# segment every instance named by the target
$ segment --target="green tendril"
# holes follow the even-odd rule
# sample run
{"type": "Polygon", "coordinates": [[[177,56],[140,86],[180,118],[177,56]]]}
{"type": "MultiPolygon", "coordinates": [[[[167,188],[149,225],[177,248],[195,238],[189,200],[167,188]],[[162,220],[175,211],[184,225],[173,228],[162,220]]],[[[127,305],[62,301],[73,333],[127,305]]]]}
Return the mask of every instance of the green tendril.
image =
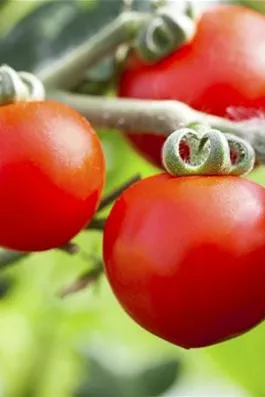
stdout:
{"type": "Polygon", "coordinates": [[[167,139],[163,147],[162,154],[162,161],[164,166],[168,173],[175,176],[208,175],[242,175],[250,172],[253,168],[255,160],[255,154],[253,149],[248,142],[231,134],[224,134],[218,130],[212,129],[209,126],[196,124],[193,128],[182,128],[172,133],[167,139]],[[187,147],[188,153],[184,154],[182,149],[183,145],[187,147]]]}

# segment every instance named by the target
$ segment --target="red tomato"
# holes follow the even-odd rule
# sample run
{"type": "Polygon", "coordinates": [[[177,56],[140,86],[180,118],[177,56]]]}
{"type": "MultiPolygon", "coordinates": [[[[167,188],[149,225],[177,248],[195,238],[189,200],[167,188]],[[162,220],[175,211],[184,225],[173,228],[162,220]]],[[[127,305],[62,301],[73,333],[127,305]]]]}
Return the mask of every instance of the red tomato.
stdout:
{"type": "MultiPolygon", "coordinates": [[[[119,96],[124,97],[159,100],[164,99],[179,100],[186,103],[195,109],[219,116],[227,116],[227,109],[233,107],[233,116],[236,112],[237,106],[242,114],[242,108],[256,108],[265,111],[265,59],[264,55],[265,47],[265,16],[242,6],[220,5],[204,12],[198,23],[197,32],[192,43],[181,48],[163,60],[153,65],[146,65],[135,57],[135,53],[130,56],[120,81],[119,96]]],[[[127,134],[130,140],[140,153],[156,165],[161,166],[161,148],[165,137],[146,134],[143,130],[143,134],[127,134]]],[[[247,117],[247,111],[243,114],[247,117]]]]}
{"type": "Polygon", "coordinates": [[[135,184],[122,194],[114,206],[107,221],[104,234],[104,258],[107,277],[118,300],[130,316],[143,327],[158,336],[177,345],[187,348],[207,346],[239,335],[261,322],[265,317],[265,188],[239,177],[227,176],[206,177],[202,176],[174,178],[167,174],[161,174],[143,180],[135,184]]]}
{"type": "Polygon", "coordinates": [[[38,251],[48,249],[62,245],[79,232],[89,221],[96,210],[103,186],[105,169],[103,154],[100,142],[96,134],[88,122],[75,111],[60,103],[44,101],[46,102],[21,103],[0,107],[0,245],[9,248],[24,251],[38,251]]]}

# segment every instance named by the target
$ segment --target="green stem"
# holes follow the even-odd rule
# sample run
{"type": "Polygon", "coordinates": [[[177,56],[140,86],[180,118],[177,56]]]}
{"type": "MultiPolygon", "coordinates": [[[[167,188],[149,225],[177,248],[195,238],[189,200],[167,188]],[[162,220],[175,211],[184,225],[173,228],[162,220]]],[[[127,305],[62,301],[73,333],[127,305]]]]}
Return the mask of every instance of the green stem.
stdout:
{"type": "Polygon", "coordinates": [[[196,120],[194,111],[189,107],[181,102],[161,100],[157,101],[149,100],[130,99],[110,98],[69,93],[60,91],[47,92],[47,98],[60,101],[76,109],[90,120],[92,124],[98,127],[111,128],[121,128],[131,132],[135,132],[135,125],[138,131],[143,131],[166,136],[180,126],[183,122],[188,123],[196,120]]]}
{"type": "MultiPolygon", "coordinates": [[[[131,178],[114,190],[105,196],[102,200],[98,208],[97,212],[99,212],[104,209],[110,205],[128,188],[133,184],[140,180],[141,176],[137,174],[131,178]]],[[[94,218],[86,227],[85,229],[103,231],[105,226],[106,220],[106,218],[94,218]]]]}
{"type": "Polygon", "coordinates": [[[60,87],[66,89],[70,89],[77,85],[83,78],[84,73],[89,66],[95,65],[98,61],[102,59],[107,55],[114,52],[121,44],[129,42],[135,35],[139,28],[146,20],[148,15],[141,13],[131,11],[123,13],[98,33],[83,44],[78,47],[65,57],[41,70],[37,75],[46,87],[60,87]]]}
{"type": "Polygon", "coordinates": [[[4,250],[0,252],[0,270],[2,270],[7,267],[10,267],[11,265],[15,265],[21,260],[29,255],[30,253],[19,252],[6,250],[4,250]]]}
{"type": "Polygon", "coordinates": [[[86,227],[86,229],[92,230],[96,230],[103,231],[104,229],[105,224],[106,220],[105,218],[94,218],[86,227]]]}
{"type": "MultiPolygon", "coordinates": [[[[17,265],[21,260],[26,258],[27,257],[33,253],[31,252],[20,252],[9,250],[2,250],[0,253],[0,271],[10,267],[10,266],[17,265]]],[[[70,242],[59,248],[58,249],[66,253],[72,255],[76,254],[79,250],[79,248],[76,244],[70,242]]]]}
{"type": "Polygon", "coordinates": [[[133,184],[140,180],[141,178],[140,174],[137,174],[131,178],[114,190],[105,196],[102,200],[98,208],[98,212],[104,209],[111,204],[128,188],[133,184]]]}
{"type": "Polygon", "coordinates": [[[102,261],[97,261],[96,265],[81,276],[71,284],[66,287],[59,293],[59,297],[64,298],[67,296],[80,291],[88,287],[90,284],[95,283],[104,272],[104,269],[102,261]]]}
{"type": "Polygon", "coordinates": [[[182,102],[170,100],[149,100],[129,99],[98,97],[67,93],[60,91],[47,93],[48,98],[60,101],[76,109],[90,120],[97,127],[121,129],[128,132],[139,133],[143,132],[167,136],[177,129],[192,123],[202,123],[210,125],[212,128],[235,135],[246,140],[252,145],[255,150],[257,160],[261,163],[265,163],[265,120],[259,119],[255,119],[243,121],[234,121],[197,111],[182,102]]]}
{"type": "Polygon", "coordinates": [[[69,242],[65,244],[58,248],[58,249],[71,255],[73,255],[79,252],[79,246],[75,243],[69,242]]]}
{"type": "MultiPolygon", "coordinates": [[[[0,251],[0,270],[4,269],[7,267],[18,264],[21,260],[27,257],[32,253],[30,252],[23,252],[8,250],[4,250],[0,251]]],[[[78,252],[79,248],[76,244],[70,242],[58,248],[60,250],[72,255],[78,252]]]]}

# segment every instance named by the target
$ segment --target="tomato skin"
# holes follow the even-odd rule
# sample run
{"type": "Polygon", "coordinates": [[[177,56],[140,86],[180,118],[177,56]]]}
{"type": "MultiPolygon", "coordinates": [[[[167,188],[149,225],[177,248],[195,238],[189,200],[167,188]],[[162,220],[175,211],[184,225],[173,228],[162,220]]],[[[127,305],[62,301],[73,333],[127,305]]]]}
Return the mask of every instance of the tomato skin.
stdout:
{"type": "Polygon", "coordinates": [[[0,107],[0,225],[0,245],[12,249],[24,251],[39,251],[57,247],[65,243],[80,231],[92,217],[97,207],[104,182],[105,169],[103,153],[99,139],[87,120],[75,111],[62,104],[50,101],[21,103],[0,107]]]}
{"type": "MultiPolygon", "coordinates": [[[[264,49],[265,25],[265,16],[242,6],[221,5],[205,11],[198,22],[197,32],[193,41],[154,65],[146,65],[136,57],[134,53],[130,56],[121,77],[119,91],[119,97],[160,100],[165,99],[179,100],[198,110],[223,117],[227,116],[227,111],[230,106],[234,108],[241,107],[259,109],[265,112],[265,79],[264,70],[265,66],[264,49]]],[[[135,148],[154,164],[161,167],[161,148],[164,141],[163,136],[149,135],[142,130],[142,134],[126,134],[135,148]]]]}
{"type": "Polygon", "coordinates": [[[232,176],[204,177],[200,176],[175,178],[165,174],[160,174],[140,181],[122,194],[113,207],[105,227],[103,248],[106,274],[115,295],[128,314],[140,325],[159,337],[185,348],[203,347],[217,343],[241,334],[261,322],[265,317],[265,189],[247,180],[232,176]]]}

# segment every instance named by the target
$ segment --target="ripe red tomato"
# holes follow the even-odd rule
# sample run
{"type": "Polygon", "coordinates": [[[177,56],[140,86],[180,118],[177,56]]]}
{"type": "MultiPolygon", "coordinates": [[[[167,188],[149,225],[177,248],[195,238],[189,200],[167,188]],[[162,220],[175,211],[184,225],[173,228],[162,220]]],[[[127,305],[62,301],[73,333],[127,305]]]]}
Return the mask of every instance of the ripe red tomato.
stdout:
{"type": "MultiPolygon", "coordinates": [[[[239,106],[239,113],[242,113],[242,107],[265,110],[265,59],[264,54],[265,16],[257,12],[241,6],[225,5],[220,5],[204,12],[198,23],[197,32],[191,44],[186,45],[161,61],[153,65],[145,65],[132,53],[121,76],[119,91],[119,96],[124,97],[159,100],[164,99],[179,100],[186,103],[195,109],[219,116],[228,116],[227,109],[233,107],[233,118],[239,106]]],[[[146,134],[143,130],[143,134],[127,134],[130,140],[140,153],[156,165],[161,166],[161,148],[165,137],[146,134]]],[[[246,110],[243,118],[248,118],[246,110]]]]}
{"type": "Polygon", "coordinates": [[[239,335],[261,322],[265,317],[265,188],[242,178],[231,176],[216,176],[173,177],[167,174],[161,174],[140,181],[125,191],[115,204],[107,221],[104,234],[104,258],[107,277],[118,300],[130,316],[143,327],[158,336],[177,345],[187,348],[207,346],[239,335]]]}
{"type": "Polygon", "coordinates": [[[104,182],[105,167],[103,154],[100,142],[96,134],[86,119],[70,108],[60,103],[44,101],[44,102],[21,103],[0,107],[0,245],[9,248],[24,251],[38,251],[48,249],[62,245],[79,232],[91,218],[96,210],[104,182]]]}

